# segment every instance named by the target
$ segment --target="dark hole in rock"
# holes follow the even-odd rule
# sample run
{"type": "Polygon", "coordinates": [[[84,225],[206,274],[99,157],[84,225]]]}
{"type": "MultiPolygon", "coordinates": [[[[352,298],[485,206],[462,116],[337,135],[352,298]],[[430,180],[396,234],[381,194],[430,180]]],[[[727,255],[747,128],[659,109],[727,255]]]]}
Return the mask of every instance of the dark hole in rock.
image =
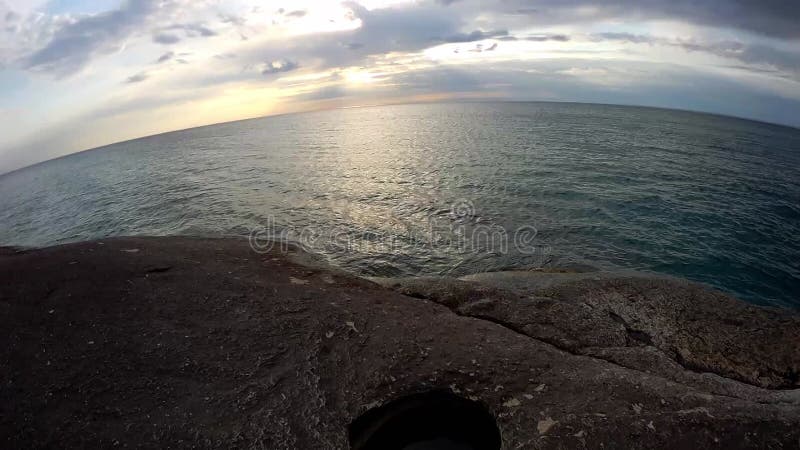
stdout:
{"type": "Polygon", "coordinates": [[[494,416],[480,403],[463,398],[446,391],[434,391],[400,398],[368,411],[354,421],[349,428],[350,445],[353,450],[499,450],[501,446],[501,437],[494,416]]]}

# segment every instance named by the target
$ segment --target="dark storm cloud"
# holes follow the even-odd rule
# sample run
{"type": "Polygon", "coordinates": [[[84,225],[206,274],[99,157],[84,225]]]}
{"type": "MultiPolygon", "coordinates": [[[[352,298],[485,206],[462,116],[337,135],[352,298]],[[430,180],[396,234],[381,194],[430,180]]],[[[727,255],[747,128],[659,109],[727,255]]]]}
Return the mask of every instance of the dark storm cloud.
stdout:
{"type": "Polygon", "coordinates": [[[150,0],[128,0],[119,9],[95,15],[82,17],[74,21],[66,22],[53,32],[52,38],[41,48],[35,51],[25,59],[24,67],[29,69],[50,72],[60,76],[65,76],[80,70],[97,54],[113,52],[120,47],[123,41],[145,24],[150,17],[160,10],[170,5],[172,1],[150,0]]]}

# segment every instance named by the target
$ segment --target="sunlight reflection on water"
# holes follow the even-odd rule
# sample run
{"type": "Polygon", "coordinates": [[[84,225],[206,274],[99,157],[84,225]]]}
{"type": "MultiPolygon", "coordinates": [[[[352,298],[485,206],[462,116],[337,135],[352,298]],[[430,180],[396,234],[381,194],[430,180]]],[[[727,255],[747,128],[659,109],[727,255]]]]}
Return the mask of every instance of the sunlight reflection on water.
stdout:
{"type": "Polygon", "coordinates": [[[277,228],[309,229],[324,238],[314,240],[312,248],[347,269],[370,275],[461,274],[546,263],[584,262],[603,267],[658,271],[705,282],[757,303],[800,307],[800,243],[800,130],[715,116],[655,109],[593,105],[534,103],[500,103],[399,106],[342,110],[267,118],[212,126],[141,139],[45,163],[0,178],[0,243],[22,245],[42,245],[116,235],[246,235],[274,219],[277,228]],[[549,253],[526,255],[511,248],[506,252],[491,252],[487,245],[464,249],[452,245],[452,205],[466,199],[475,210],[463,227],[493,226],[512,231],[526,225],[537,228],[536,243],[549,253]],[[347,252],[325,236],[344,232],[354,244],[347,252]],[[431,218],[443,232],[442,239],[430,239],[431,218]]]}

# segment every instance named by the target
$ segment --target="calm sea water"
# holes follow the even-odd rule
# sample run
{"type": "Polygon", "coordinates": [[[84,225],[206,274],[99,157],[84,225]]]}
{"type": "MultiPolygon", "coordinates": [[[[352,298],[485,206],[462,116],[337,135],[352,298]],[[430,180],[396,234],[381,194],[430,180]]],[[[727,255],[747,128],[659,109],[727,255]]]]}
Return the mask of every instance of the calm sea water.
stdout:
{"type": "Polygon", "coordinates": [[[0,244],[35,246],[119,235],[279,235],[301,242],[343,267],[365,275],[463,274],[482,271],[552,264],[585,263],[606,268],[628,268],[676,275],[709,284],[754,303],[800,308],[800,130],[724,117],[647,108],[551,103],[485,103],[396,106],[341,110],[242,121],[145,138],[55,160],[0,177],[0,244]]]}

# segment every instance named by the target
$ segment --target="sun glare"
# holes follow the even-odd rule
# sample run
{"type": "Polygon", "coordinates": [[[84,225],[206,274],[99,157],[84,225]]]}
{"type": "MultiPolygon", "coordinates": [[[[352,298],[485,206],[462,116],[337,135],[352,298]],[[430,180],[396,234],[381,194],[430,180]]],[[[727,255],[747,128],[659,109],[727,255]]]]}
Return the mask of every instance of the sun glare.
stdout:
{"type": "Polygon", "coordinates": [[[349,70],[343,75],[348,83],[357,84],[366,84],[373,83],[378,80],[376,79],[377,74],[372,72],[360,70],[349,70]]]}

